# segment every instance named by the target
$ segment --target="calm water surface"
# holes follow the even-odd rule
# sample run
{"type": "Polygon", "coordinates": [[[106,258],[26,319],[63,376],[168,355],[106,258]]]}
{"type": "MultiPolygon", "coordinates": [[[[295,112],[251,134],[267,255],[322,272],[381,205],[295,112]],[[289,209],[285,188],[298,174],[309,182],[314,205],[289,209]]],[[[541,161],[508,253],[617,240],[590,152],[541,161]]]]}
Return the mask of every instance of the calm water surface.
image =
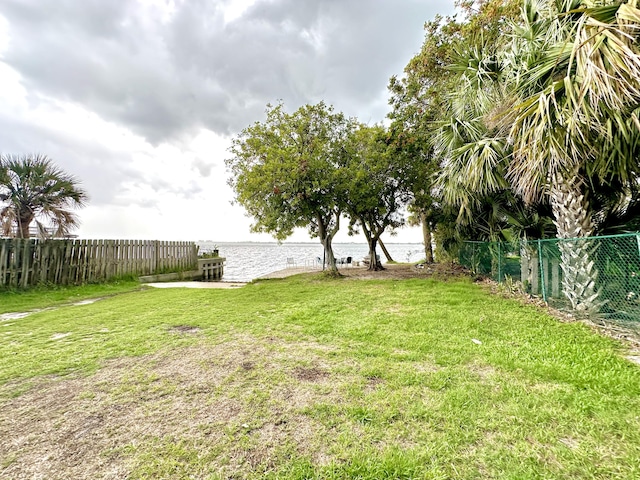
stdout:
{"type": "MultiPolygon", "coordinates": [[[[223,281],[249,281],[272,272],[287,268],[287,259],[291,259],[299,266],[310,266],[317,265],[317,258],[323,258],[323,249],[320,243],[285,243],[281,244],[273,243],[217,243],[201,241],[197,243],[200,248],[200,253],[204,253],[213,249],[214,245],[218,245],[221,256],[226,258],[225,271],[223,281]]],[[[424,257],[424,247],[420,244],[411,244],[389,243],[386,246],[394,260],[400,262],[417,261],[424,257]]],[[[366,244],[349,243],[338,243],[333,245],[336,258],[351,256],[353,259],[360,260],[368,254],[368,248],[366,244]]],[[[379,248],[378,253],[383,261],[387,260],[379,248]]]]}

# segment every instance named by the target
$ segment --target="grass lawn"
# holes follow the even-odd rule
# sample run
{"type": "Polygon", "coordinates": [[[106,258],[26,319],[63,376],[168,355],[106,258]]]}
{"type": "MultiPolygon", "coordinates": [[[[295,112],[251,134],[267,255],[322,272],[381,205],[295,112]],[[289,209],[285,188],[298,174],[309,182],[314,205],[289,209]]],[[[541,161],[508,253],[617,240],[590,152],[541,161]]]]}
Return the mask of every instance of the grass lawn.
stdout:
{"type": "Polygon", "coordinates": [[[74,303],[89,299],[110,296],[129,291],[139,290],[143,288],[137,280],[129,280],[125,279],[104,284],[89,284],[81,286],[45,286],[33,288],[27,290],[11,289],[0,289],[0,314],[11,312],[21,312],[74,303]]]}
{"type": "MultiPolygon", "coordinates": [[[[0,478],[146,478],[437,479],[640,479],[640,367],[624,358],[623,347],[580,324],[563,324],[530,306],[493,296],[468,280],[326,280],[314,275],[264,281],[233,290],[154,289],[122,293],[85,306],[64,306],[0,324],[0,478]]],[[[2,308],[10,293],[0,293],[2,308]]]]}

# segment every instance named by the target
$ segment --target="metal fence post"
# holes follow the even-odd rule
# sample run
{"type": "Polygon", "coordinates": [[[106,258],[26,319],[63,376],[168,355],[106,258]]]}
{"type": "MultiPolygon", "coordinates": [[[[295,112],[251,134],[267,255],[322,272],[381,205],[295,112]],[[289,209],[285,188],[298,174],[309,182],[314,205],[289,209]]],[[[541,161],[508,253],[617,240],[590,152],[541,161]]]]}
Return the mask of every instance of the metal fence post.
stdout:
{"type": "Polygon", "coordinates": [[[502,281],[502,270],[501,266],[502,256],[501,242],[498,242],[498,282],[501,283],[502,281]]]}
{"type": "Polygon", "coordinates": [[[543,299],[545,303],[547,302],[547,298],[546,289],[544,278],[543,264],[542,255],[541,240],[537,240],[538,246],[539,268],[540,281],[543,297],[543,299]]]}
{"type": "Polygon", "coordinates": [[[472,272],[475,274],[479,273],[477,272],[476,263],[477,265],[476,256],[476,245],[474,242],[472,245],[472,255],[471,259],[472,272]]]}

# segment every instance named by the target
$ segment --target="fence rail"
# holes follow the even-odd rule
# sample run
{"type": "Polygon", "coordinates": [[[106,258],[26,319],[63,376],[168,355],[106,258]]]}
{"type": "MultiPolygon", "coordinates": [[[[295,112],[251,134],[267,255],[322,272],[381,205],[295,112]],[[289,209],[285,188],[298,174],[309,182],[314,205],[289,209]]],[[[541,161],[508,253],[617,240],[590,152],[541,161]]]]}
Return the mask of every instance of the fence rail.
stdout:
{"type": "Polygon", "coordinates": [[[522,241],[515,244],[491,242],[464,242],[459,255],[460,263],[475,273],[486,275],[501,283],[520,280],[525,292],[540,296],[555,307],[571,310],[577,306],[591,305],[599,316],[629,324],[637,328],[640,324],[640,233],[571,239],[553,239],[522,241]]]}
{"type": "Polygon", "coordinates": [[[197,268],[197,246],[192,242],[153,241],[139,240],[81,240],[77,239],[57,240],[22,239],[0,239],[0,286],[25,287],[43,283],[51,283],[65,285],[104,281],[112,278],[130,275],[146,275],[193,269],[197,268]]]}

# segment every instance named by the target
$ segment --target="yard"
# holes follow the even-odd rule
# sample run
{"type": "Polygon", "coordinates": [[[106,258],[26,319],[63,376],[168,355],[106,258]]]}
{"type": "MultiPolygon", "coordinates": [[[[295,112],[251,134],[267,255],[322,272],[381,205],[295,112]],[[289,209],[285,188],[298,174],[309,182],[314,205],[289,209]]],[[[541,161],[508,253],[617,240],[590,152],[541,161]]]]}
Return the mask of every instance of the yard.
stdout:
{"type": "Polygon", "coordinates": [[[58,306],[23,318],[0,321],[0,478],[140,478],[203,479],[246,478],[474,479],[479,478],[640,479],[640,366],[627,359],[625,347],[579,323],[562,323],[532,306],[494,296],[467,278],[324,279],[316,274],[254,283],[235,290],[140,289],[133,284],[105,288],[106,297],[90,305],[60,306],[64,298],[100,296],[100,287],[48,299],[0,293],[1,309],[58,306]]]}

